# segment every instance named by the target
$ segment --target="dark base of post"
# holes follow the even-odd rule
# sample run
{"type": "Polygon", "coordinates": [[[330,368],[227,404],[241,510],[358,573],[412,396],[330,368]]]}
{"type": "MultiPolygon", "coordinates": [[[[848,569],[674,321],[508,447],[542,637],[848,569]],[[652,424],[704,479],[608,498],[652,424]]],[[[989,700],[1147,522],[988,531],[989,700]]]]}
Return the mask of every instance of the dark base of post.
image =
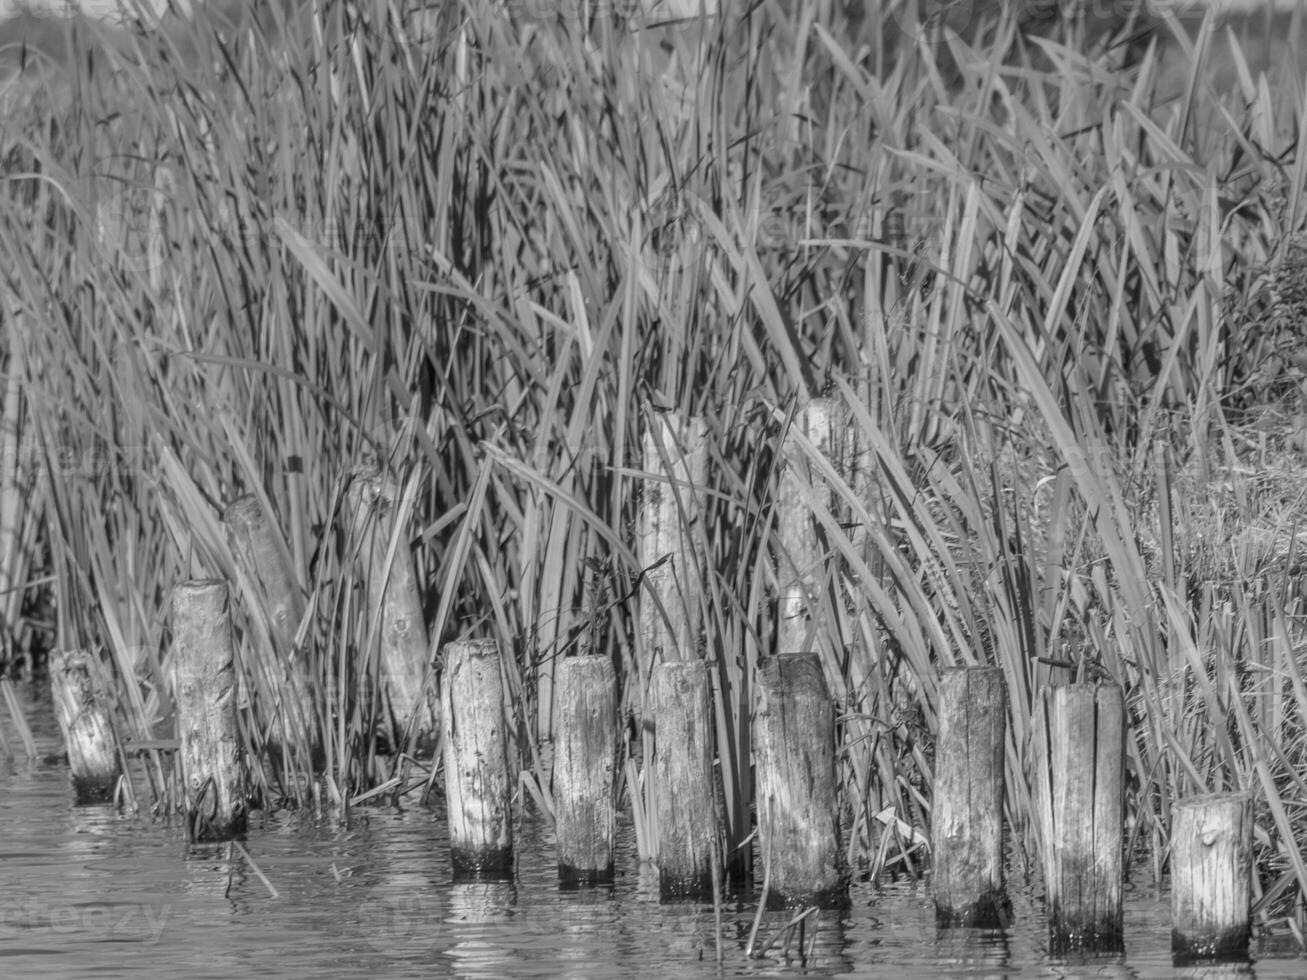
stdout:
{"type": "Polygon", "coordinates": [[[462,881],[475,880],[498,880],[512,877],[514,872],[514,851],[510,848],[490,848],[478,850],[462,849],[451,849],[453,879],[462,881]]]}
{"type": "Polygon", "coordinates": [[[567,865],[559,865],[559,888],[565,891],[607,887],[615,883],[615,874],[614,867],[610,864],[606,869],[581,869],[567,865]]]}
{"type": "Polygon", "coordinates": [[[713,895],[712,851],[718,847],[719,829],[716,814],[712,752],[714,745],[708,674],[700,660],[661,663],[653,670],[652,710],[656,723],[656,746],[654,760],[655,790],[654,803],[659,827],[658,854],[660,893],[663,899],[703,898],[713,895]]]}
{"type": "Polygon", "coordinates": [[[1111,926],[1095,928],[1088,927],[1084,928],[1068,927],[1064,921],[1061,929],[1050,926],[1049,951],[1050,955],[1060,957],[1073,953],[1112,954],[1124,952],[1124,939],[1123,930],[1111,926]]]}
{"type": "Polygon", "coordinates": [[[173,689],[175,698],[184,812],[191,842],[224,841],[247,834],[248,782],[237,718],[235,668],[227,584],[219,580],[193,580],[177,584],[172,595],[172,629],[173,689]]]}
{"type": "Polygon", "coordinates": [[[441,742],[438,734],[424,733],[418,733],[407,747],[409,754],[418,759],[429,760],[438,758],[438,751],[441,747],[441,742]]]}
{"type": "Polygon", "coordinates": [[[241,812],[225,820],[214,820],[203,812],[197,810],[187,816],[189,840],[193,843],[213,843],[245,839],[248,831],[246,814],[241,812]]]}
{"type": "Polygon", "coordinates": [[[553,789],[556,840],[560,886],[564,888],[591,887],[613,881],[615,821],[614,776],[617,770],[617,681],[612,661],[606,656],[582,656],[564,659],[556,668],[555,685],[557,704],[553,789]]]}
{"type": "Polygon", "coordinates": [[[832,702],[817,653],[783,653],[764,659],[757,670],[752,724],[759,848],[769,890],[766,900],[769,907],[816,907],[838,909],[848,906],[848,879],[840,845],[835,774],[835,728],[832,702]]]}
{"type": "Polygon", "coordinates": [[[1011,918],[1004,887],[1003,816],[1005,792],[1004,776],[1007,702],[1002,670],[995,667],[975,666],[943,670],[939,684],[938,727],[932,816],[933,885],[937,926],[990,929],[1006,927],[1011,918]]]}
{"type": "Polygon", "coordinates": [[[441,689],[447,817],[451,847],[451,862],[455,879],[500,879],[511,876],[514,870],[511,798],[512,777],[509,772],[506,729],[503,714],[504,702],[498,644],[492,638],[453,642],[445,648],[445,682],[441,689]]]}
{"type": "Polygon", "coordinates": [[[695,900],[700,901],[713,893],[712,877],[711,873],[688,876],[659,873],[660,899],[664,901],[695,900]]]}
{"type": "Polygon", "coordinates": [[[1070,953],[1115,954],[1124,950],[1122,902],[1125,729],[1124,697],[1120,685],[1083,683],[1046,688],[1041,694],[1035,726],[1039,788],[1037,792],[1045,870],[1050,953],[1058,957],[1070,953]]]}
{"type": "Polygon", "coordinates": [[[1172,955],[1177,966],[1215,961],[1247,963],[1251,928],[1252,812],[1249,797],[1238,793],[1199,796],[1175,802],[1172,835],[1172,955]]]}
{"type": "Polygon", "coordinates": [[[765,909],[772,911],[791,909],[818,908],[822,910],[842,910],[850,907],[850,898],[846,881],[835,886],[818,891],[782,894],[772,891],[766,896],[765,909]]]}
{"type": "Polygon", "coordinates": [[[246,838],[248,828],[248,801],[243,792],[224,808],[221,804],[214,780],[210,777],[192,801],[191,799],[184,815],[190,843],[212,843],[246,838]]]}
{"type": "Polygon", "coordinates": [[[119,776],[115,775],[110,778],[88,777],[73,776],[74,799],[77,805],[90,805],[110,803],[114,800],[119,780],[119,776]]]}
{"type": "Polygon", "coordinates": [[[1250,950],[1251,930],[1247,928],[1237,928],[1216,936],[1191,937],[1177,930],[1172,931],[1173,966],[1184,967],[1212,963],[1251,963],[1250,950]]]}
{"type": "Polygon", "coordinates": [[[57,720],[64,739],[77,804],[98,804],[113,800],[122,770],[106,695],[108,685],[99,661],[83,650],[57,650],[51,652],[49,666],[52,696],[57,720]]]}
{"type": "Polygon", "coordinates": [[[936,924],[938,928],[1006,929],[1013,921],[1011,902],[1004,890],[987,896],[983,896],[973,903],[958,908],[936,905],[936,924]]]}

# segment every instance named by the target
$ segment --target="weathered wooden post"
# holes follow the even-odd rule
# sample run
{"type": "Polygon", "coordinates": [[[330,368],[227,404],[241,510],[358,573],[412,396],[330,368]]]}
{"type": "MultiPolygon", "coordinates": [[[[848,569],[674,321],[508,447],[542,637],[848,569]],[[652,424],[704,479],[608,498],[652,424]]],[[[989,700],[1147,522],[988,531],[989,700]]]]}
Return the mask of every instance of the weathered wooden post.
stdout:
{"type": "Polygon", "coordinates": [[[1004,768],[1007,706],[1002,671],[999,667],[973,667],[945,669],[940,677],[932,822],[933,880],[938,924],[997,929],[1006,925],[1011,910],[1005,893],[1003,852],[1004,768]]]}
{"type": "Polygon", "coordinates": [[[1124,698],[1118,685],[1071,684],[1044,690],[1035,729],[1039,757],[1036,773],[1051,945],[1056,954],[1072,949],[1115,951],[1122,948],[1124,698]]]}
{"type": "Polygon", "coordinates": [[[224,518],[233,552],[253,590],[247,598],[258,606],[258,612],[266,623],[274,650],[281,663],[283,675],[266,678],[267,691],[278,700],[284,736],[276,741],[279,745],[291,744],[318,754],[319,734],[314,723],[312,688],[304,655],[295,649],[295,637],[306,608],[283,537],[272,525],[255,495],[244,495],[227,506],[224,518]]]}
{"type": "Polygon", "coordinates": [[[823,399],[813,399],[796,416],[785,446],[786,465],[781,475],[776,504],[779,547],[776,557],[777,577],[780,584],[777,649],[781,654],[817,650],[818,606],[825,579],[825,552],[813,521],[813,495],[825,482],[814,473],[808,457],[796,438],[800,431],[827,460],[833,457],[833,429],[831,404],[823,399]]]}
{"type": "Polygon", "coordinates": [[[451,643],[445,649],[444,681],[442,688],[445,781],[453,868],[456,877],[499,877],[511,875],[513,868],[511,796],[514,780],[510,775],[499,647],[492,638],[451,643]]]}
{"type": "Polygon", "coordinates": [[[242,748],[238,730],[235,701],[236,683],[227,584],[218,580],[192,580],[176,586],[172,599],[172,672],[184,789],[184,805],[190,836],[193,841],[225,840],[245,834],[248,806],[242,748]]]}
{"type": "Polygon", "coordinates": [[[653,803],[661,896],[665,898],[696,897],[712,894],[713,849],[718,846],[720,835],[715,803],[713,757],[715,743],[710,703],[709,680],[705,664],[699,660],[662,663],[653,669],[650,720],[654,732],[653,803]]]}
{"type": "Polygon", "coordinates": [[[23,486],[32,462],[29,449],[35,424],[31,419],[24,424],[21,409],[24,398],[24,374],[22,346],[18,341],[25,333],[9,289],[0,289],[0,321],[4,326],[0,342],[0,356],[6,365],[0,375],[0,465],[0,629],[12,629],[19,619],[26,590],[19,584],[26,581],[29,556],[38,552],[34,545],[24,546],[24,528],[34,530],[41,522],[39,511],[41,495],[30,495],[23,486]]]}
{"type": "Polygon", "coordinates": [[[49,669],[56,717],[64,738],[73,779],[76,803],[94,803],[112,800],[122,771],[109,707],[104,672],[88,652],[83,650],[68,651],[60,649],[51,653],[49,669]]]}
{"type": "Polygon", "coordinates": [[[699,563],[695,541],[695,525],[700,513],[699,496],[706,481],[706,427],[699,417],[683,423],[673,417],[654,413],[643,439],[644,470],[653,476],[645,481],[639,516],[638,558],[644,571],[638,623],[647,662],[698,658],[702,600],[699,563]]]}
{"type": "Polygon", "coordinates": [[[612,882],[614,867],[615,809],[614,791],[618,742],[616,673],[608,656],[592,655],[565,659],[558,664],[556,678],[559,713],[556,731],[553,776],[553,795],[560,881],[566,886],[592,885],[612,882]]]}
{"type": "Polygon", "coordinates": [[[768,905],[837,907],[847,903],[847,884],[840,847],[835,772],[835,731],[833,707],[818,654],[812,653],[784,653],[767,658],[760,664],[756,680],[753,731],[760,850],[769,883],[768,905]]]}
{"type": "Polygon", "coordinates": [[[1250,798],[1244,794],[1220,794],[1191,798],[1175,803],[1171,853],[1173,922],[1172,949],[1178,963],[1207,959],[1247,958],[1250,935],[1252,846],[1253,823],[1250,798]]]}
{"type": "Polygon", "coordinates": [[[349,507],[355,539],[361,543],[361,559],[365,569],[371,621],[379,626],[381,670],[397,732],[408,737],[413,748],[421,752],[431,751],[438,728],[438,715],[433,672],[429,668],[428,644],[414,558],[401,528],[396,526],[397,485],[393,479],[374,468],[356,470],[349,488],[349,507]]]}

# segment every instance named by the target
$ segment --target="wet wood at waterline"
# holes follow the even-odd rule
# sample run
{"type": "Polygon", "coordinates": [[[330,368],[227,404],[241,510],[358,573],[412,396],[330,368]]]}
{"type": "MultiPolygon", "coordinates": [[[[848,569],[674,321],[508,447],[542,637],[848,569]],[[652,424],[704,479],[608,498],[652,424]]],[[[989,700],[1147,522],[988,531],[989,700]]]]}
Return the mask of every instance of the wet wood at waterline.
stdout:
{"type": "Polygon", "coordinates": [[[976,666],[943,670],[939,684],[939,717],[935,760],[933,806],[931,816],[934,890],[937,922],[941,925],[998,928],[1010,921],[1010,906],[1005,892],[1003,841],[1005,744],[1007,712],[1006,692],[1001,668],[976,666]]]}
{"type": "Polygon", "coordinates": [[[193,580],[177,586],[172,595],[172,676],[183,780],[183,804],[192,841],[224,840],[245,835],[247,819],[247,778],[236,714],[236,679],[227,583],[216,580],[193,580]]]}
{"type": "Polygon", "coordinates": [[[1068,950],[1119,951],[1123,944],[1122,910],[1125,718],[1123,693],[1118,685],[1072,684],[1043,690],[1038,706],[1035,721],[1038,783],[1036,797],[1045,875],[1051,951],[1056,955],[1068,950]]]}
{"type": "Polygon", "coordinates": [[[355,471],[350,484],[348,498],[353,539],[357,542],[368,594],[369,635],[379,635],[380,665],[399,745],[407,750],[429,755],[439,729],[438,697],[433,673],[429,665],[429,651],[415,561],[403,528],[397,525],[399,497],[398,486],[392,478],[372,468],[355,471]]]}
{"type": "Polygon", "coordinates": [[[588,886],[613,882],[616,815],[615,789],[618,741],[618,694],[615,670],[608,656],[594,655],[564,659],[556,669],[556,691],[559,707],[553,766],[553,796],[560,882],[567,886],[588,886]]]}
{"type": "Polygon", "coordinates": [[[796,906],[840,907],[847,903],[847,883],[840,844],[835,766],[835,729],[833,705],[817,653],[785,653],[767,658],[760,664],[756,680],[753,725],[759,848],[768,887],[767,903],[773,907],[796,906]]]}
{"type": "Polygon", "coordinates": [[[110,713],[109,688],[101,666],[87,650],[59,650],[51,651],[49,669],[55,714],[64,739],[73,780],[76,803],[99,803],[113,800],[122,772],[119,752],[110,713]]]}
{"type": "Polygon", "coordinates": [[[1174,806],[1171,845],[1172,895],[1172,951],[1178,965],[1203,959],[1246,959],[1250,936],[1253,819],[1250,799],[1244,793],[1201,796],[1179,801],[1174,806]]]}
{"type": "Polygon", "coordinates": [[[652,793],[660,892],[663,898],[704,897],[712,895],[713,853],[721,838],[715,802],[714,735],[708,673],[702,660],[662,663],[653,669],[648,725],[654,740],[652,793]]]}
{"type": "Polygon", "coordinates": [[[511,875],[513,868],[511,795],[516,780],[509,767],[504,692],[498,644],[491,638],[453,642],[444,649],[444,675],[442,701],[445,782],[452,861],[455,877],[497,877],[511,875]]]}

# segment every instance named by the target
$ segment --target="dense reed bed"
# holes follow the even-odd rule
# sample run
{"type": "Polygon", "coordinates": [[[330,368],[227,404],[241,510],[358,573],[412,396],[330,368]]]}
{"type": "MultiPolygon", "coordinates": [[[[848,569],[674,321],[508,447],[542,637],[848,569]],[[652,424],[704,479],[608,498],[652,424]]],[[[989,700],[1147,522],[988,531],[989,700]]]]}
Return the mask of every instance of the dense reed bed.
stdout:
{"type": "MultiPolygon", "coordinates": [[[[382,464],[400,479],[402,525],[417,557],[433,651],[458,636],[494,636],[505,653],[525,795],[547,807],[554,664],[581,648],[612,652],[637,737],[652,656],[635,630],[642,572],[635,557],[642,435],[658,416],[703,417],[710,457],[694,534],[702,550],[701,651],[712,667],[726,815],[735,841],[748,834],[751,671],[775,637],[776,495],[790,421],[814,397],[828,398],[839,420],[836,452],[797,439],[825,560],[814,634],[837,698],[850,866],[865,874],[919,869],[929,820],[936,676],[949,663],[1000,664],[1011,696],[1008,810],[1019,860],[1029,844],[1029,714],[1041,687],[1076,677],[1114,679],[1128,691],[1129,846],[1161,873],[1176,796],[1239,786],[1256,794],[1261,922],[1303,928],[1307,683],[1299,534],[1307,445],[1302,324],[1307,313],[1307,142],[1301,77],[1268,81],[1210,21],[1192,41],[1169,16],[1157,24],[1166,51],[1068,25],[1028,38],[1008,13],[980,13],[964,35],[904,28],[908,3],[870,0],[856,23],[836,3],[734,5],[673,21],[630,5],[472,0],[424,9],[367,0],[220,24],[214,13],[151,35],[78,26],[68,64],[30,64],[0,123],[5,466],[0,471],[4,618],[22,632],[24,594],[54,589],[54,643],[98,649],[116,668],[123,734],[151,754],[152,792],[167,801],[166,598],[182,579],[220,575],[236,585],[248,747],[265,758],[264,795],[303,802],[318,784],[337,800],[413,798],[429,777],[391,729],[379,691],[375,631],[342,501],[354,468],[382,464]],[[285,731],[273,634],[220,522],[225,504],[250,492],[274,521],[307,599],[295,647],[313,680],[313,733],[285,731]],[[1203,82],[1214,57],[1238,80],[1222,93],[1203,82]],[[311,742],[320,744],[326,779],[314,781],[311,742]]],[[[646,802],[633,764],[626,793],[638,819],[646,802]]]]}

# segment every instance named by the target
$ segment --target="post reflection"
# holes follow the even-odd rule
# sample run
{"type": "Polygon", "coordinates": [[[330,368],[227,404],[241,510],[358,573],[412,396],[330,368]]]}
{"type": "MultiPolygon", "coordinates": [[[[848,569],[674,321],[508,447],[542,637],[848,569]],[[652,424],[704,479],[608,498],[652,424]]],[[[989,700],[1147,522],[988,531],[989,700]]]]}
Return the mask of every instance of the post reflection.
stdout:
{"type": "Polygon", "coordinates": [[[1048,975],[1062,980],[1138,980],[1140,973],[1128,965],[1123,951],[1074,951],[1051,959],[1048,968],[1048,975]]]}
{"type": "Polygon", "coordinates": [[[1005,980],[1009,975],[1011,952],[1008,934],[1003,928],[941,927],[936,931],[935,958],[940,967],[949,967],[948,973],[961,967],[972,980],[1005,980]]]}
{"type": "MultiPolygon", "coordinates": [[[[849,910],[791,909],[765,912],[752,945],[752,956],[756,959],[788,968],[819,972],[825,975],[839,974],[853,969],[855,964],[850,956],[847,934],[849,910]]],[[[749,936],[744,937],[747,951],[749,936]]]]}
{"type": "Polygon", "coordinates": [[[560,897],[558,926],[553,939],[557,949],[556,962],[550,964],[552,974],[560,980],[580,980],[593,975],[598,951],[611,948],[619,932],[620,918],[609,888],[593,888],[563,892],[560,897]]]}
{"type": "Polygon", "coordinates": [[[472,881],[463,880],[450,886],[446,926],[449,936],[446,954],[455,964],[454,975],[462,977],[501,977],[511,975],[520,968],[523,957],[522,947],[516,940],[510,925],[517,911],[517,884],[512,880],[472,881]]]}
{"type": "Polygon", "coordinates": [[[445,883],[448,875],[445,855],[432,846],[429,820],[419,811],[377,817],[368,838],[367,855],[366,890],[354,909],[359,933],[371,949],[391,957],[421,956],[440,943],[443,922],[447,914],[445,883]]]}
{"type": "Polygon", "coordinates": [[[1197,962],[1177,960],[1175,962],[1177,980],[1255,980],[1257,975],[1253,962],[1246,959],[1205,962],[1197,962]]]}

